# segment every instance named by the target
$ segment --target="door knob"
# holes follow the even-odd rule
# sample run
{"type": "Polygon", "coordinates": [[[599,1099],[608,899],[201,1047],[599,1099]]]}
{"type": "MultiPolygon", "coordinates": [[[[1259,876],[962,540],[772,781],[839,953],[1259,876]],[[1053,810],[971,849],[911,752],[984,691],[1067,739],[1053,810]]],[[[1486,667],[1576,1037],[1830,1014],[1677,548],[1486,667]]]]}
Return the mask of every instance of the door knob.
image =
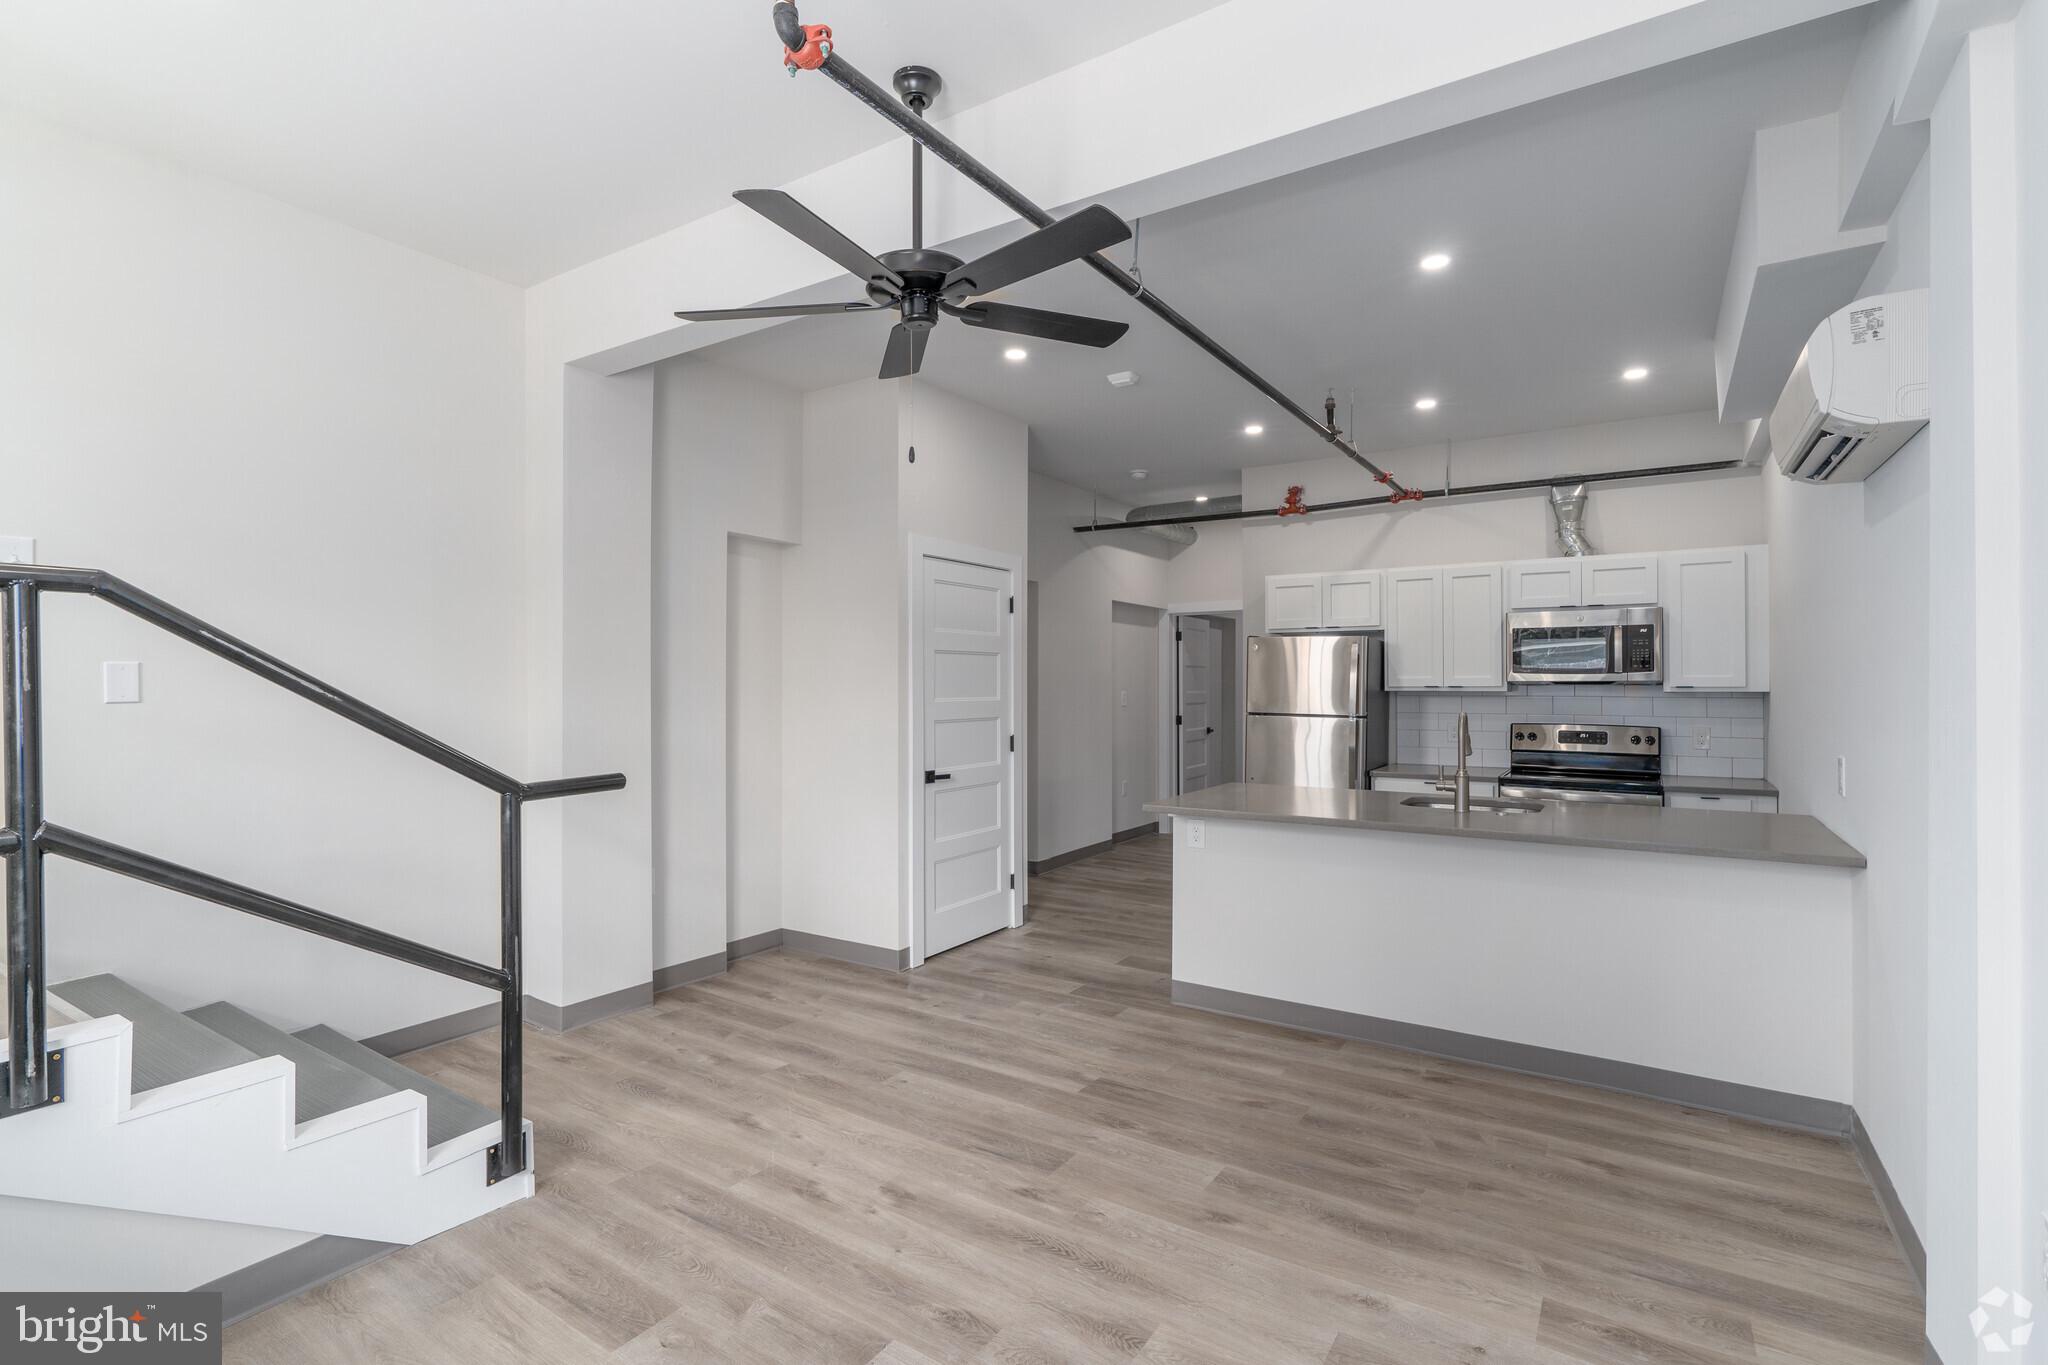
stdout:
{"type": "Polygon", "coordinates": [[[937,773],[933,770],[924,770],[924,783],[930,784],[940,781],[951,780],[953,775],[937,773]]]}

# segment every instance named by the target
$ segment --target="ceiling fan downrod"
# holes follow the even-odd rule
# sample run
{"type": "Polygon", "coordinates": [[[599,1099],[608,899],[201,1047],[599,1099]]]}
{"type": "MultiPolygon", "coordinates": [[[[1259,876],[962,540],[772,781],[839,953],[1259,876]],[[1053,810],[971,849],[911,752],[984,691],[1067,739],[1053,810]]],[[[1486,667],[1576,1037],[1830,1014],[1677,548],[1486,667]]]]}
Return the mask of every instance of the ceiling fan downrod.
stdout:
{"type": "MultiPolygon", "coordinates": [[[[855,98],[1033,226],[1043,229],[1057,220],[923,118],[922,109],[899,100],[841,57],[833,46],[829,25],[803,25],[793,0],[777,0],[773,7],[774,27],[784,49],[784,63],[794,69],[819,70],[855,98]]],[[[1389,502],[1420,501],[1423,493],[1405,487],[1362,454],[1332,424],[1321,421],[1122,268],[1098,252],[1079,258],[1331,445],[1389,490],[1389,502]]],[[[914,195],[921,201],[921,162],[914,162],[914,195]]],[[[921,238],[921,202],[917,235],[921,238]]]]}

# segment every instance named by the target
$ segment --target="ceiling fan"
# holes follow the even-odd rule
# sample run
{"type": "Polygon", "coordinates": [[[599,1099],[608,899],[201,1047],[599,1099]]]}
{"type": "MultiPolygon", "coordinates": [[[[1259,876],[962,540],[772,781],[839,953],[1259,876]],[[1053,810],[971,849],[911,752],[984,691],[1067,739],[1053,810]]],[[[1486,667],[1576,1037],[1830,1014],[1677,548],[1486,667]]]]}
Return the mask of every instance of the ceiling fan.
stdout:
{"type": "MultiPolygon", "coordinates": [[[[1115,213],[1097,203],[971,261],[922,246],[922,148],[913,142],[912,248],[872,255],[782,190],[737,190],[734,198],[834,261],[864,283],[868,299],[854,302],[679,311],[674,315],[691,322],[775,318],[890,311],[899,318],[888,339],[878,377],[892,380],[919,372],[930,333],[942,312],[958,318],[967,325],[1095,348],[1111,346],[1129,330],[1126,323],[974,299],[1130,239],[1131,229],[1115,213]]],[[[940,87],[939,77],[926,68],[907,67],[896,74],[896,90],[920,116],[940,87]]]]}

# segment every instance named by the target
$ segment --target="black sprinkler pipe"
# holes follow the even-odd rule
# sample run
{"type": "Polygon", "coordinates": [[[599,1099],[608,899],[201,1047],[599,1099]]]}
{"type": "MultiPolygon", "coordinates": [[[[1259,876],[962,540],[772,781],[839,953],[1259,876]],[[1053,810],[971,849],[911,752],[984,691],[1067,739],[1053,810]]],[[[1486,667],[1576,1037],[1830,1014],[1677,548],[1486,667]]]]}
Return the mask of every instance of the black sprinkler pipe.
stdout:
{"type": "MultiPolygon", "coordinates": [[[[904,133],[1032,225],[1040,228],[1051,225],[1056,219],[845,60],[834,49],[818,69],[904,133]]],[[[1390,493],[1411,501],[1415,495],[1356,449],[1333,427],[1318,419],[1114,262],[1097,252],[1080,259],[1187,338],[1390,489],[1390,493]]],[[[792,0],[778,0],[774,7],[775,28],[786,49],[793,54],[807,42],[792,0]]]]}
{"type": "MultiPolygon", "coordinates": [[[[1667,478],[1735,470],[1747,467],[1740,459],[1591,473],[1557,475],[1423,491],[1403,501],[1433,500],[1533,490],[1559,485],[1667,478]]],[[[1102,522],[1073,526],[1074,532],[1087,533],[1280,517],[1278,508],[1260,508],[1115,522],[1102,522]]],[[[1308,514],[1369,508],[1391,504],[1392,496],[1383,495],[1331,501],[1307,506],[1303,511],[1308,514]]]]}

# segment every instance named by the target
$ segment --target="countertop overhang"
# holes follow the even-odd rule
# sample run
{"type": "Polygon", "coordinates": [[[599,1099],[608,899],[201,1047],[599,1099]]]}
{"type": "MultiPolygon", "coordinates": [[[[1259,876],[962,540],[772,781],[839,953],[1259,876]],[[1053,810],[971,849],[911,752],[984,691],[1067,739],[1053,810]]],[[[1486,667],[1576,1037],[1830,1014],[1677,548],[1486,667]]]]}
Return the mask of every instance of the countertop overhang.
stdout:
{"type": "Polygon", "coordinates": [[[1812,816],[1670,809],[1646,806],[1550,803],[1541,812],[1508,814],[1475,811],[1468,814],[1403,805],[1408,793],[1291,787],[1233,783],[1147,804],[1146,813],[1183,817],[1285,823],[1379,831],[1791,863],[1856,869],[1867,867],[1867,859],[1812,816]]]}

